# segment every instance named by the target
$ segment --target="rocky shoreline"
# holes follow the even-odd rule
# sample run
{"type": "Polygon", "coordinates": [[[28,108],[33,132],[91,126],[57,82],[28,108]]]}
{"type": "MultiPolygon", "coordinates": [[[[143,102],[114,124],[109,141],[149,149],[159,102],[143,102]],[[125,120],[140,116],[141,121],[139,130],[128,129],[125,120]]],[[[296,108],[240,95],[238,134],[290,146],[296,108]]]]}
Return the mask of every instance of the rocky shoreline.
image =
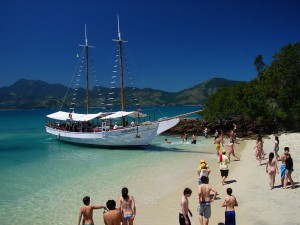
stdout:
{"type": "Polygon", "coordinates": [[[258,134],[263,135],[278,134],[290,132],[300,132],[300,126],[299,122],[289,121],[279,121],[275,119],[271,120],[266,120],[258,119],[254,121],[241,118],[230,119],[226,120],[212,121],[199,120],[196,118],[181,118],[180,122],[174,127],[165,132],[165,134],[170,135],[181,135],[185,132],[188,134],[194,134],[198,136],[204,136],[203,130],[207,127],[208,129],[208,135],[213,136],[216,130],[221,131],[226,135],[233,129],[233,124],[236,124],[238,137],[243,138],[254,138],[258,134]]]}

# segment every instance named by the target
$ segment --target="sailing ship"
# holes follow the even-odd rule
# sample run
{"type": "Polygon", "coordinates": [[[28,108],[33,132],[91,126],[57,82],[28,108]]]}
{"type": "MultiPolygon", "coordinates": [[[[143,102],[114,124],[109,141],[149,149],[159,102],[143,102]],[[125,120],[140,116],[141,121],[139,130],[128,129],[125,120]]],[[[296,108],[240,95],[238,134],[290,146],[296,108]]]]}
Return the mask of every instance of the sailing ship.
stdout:
{"type": "Polygon", "coordinates": [[[86,26],[85,29],[85,44],[81,45],[85,49],[86,71],[86,113],[75,113],[72,107],[68,112],[64,111],[59,111],[46,116],[46,132],[57,137],[59,140],[71,143],[77,144],[108,147],[140,147],[147,146],[156,136],[173,127],[179,122],[180,116],[170,118],[166,118],[156,121],[145,120],[149,116],[143,113],[139,110],[131,111],[125,111],[125,99],[124,92],[122,46],[125,41],[122,40],[119,24],[119,17],[118,20],[118,40],[112,40],[118,43],[119,52],[118,56],[120,80],[120,87],[121,111],[111,112],[106,112],[90,113],[89,98],[89,73],[89,61],[88,53],[89,47],[87,37],[86,26]]]}

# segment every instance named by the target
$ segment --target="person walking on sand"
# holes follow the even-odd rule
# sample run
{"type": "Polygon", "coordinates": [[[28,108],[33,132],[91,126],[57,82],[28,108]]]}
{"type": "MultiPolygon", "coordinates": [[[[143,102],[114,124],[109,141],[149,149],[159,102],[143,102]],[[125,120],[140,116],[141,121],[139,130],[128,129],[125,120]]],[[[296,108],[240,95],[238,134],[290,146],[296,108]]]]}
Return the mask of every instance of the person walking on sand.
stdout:
{"type": "Polygon", "coordinates": [[[211,216],[211,203],[215,200],[217,193],[216,189],[215,189],[207,183],[208,181],[206,176],[202,176],[201,179],[202,184],[199,186],[198,191],[198,196],[199,204],[197,210],[200,225],[208,225],[209,221],[209,219],[211,216]],[[210,193],[213,192],[214,194],[213,198],[211,200],[210,193]]]}
{"type": "Polygon", "coordinates": [[[220,137],[219,135],[215,137],[214,143],[216,146],[216,152],[217,156],[219,156],[220,148],[222,143],[222,147],[224,147],[223,134],[222,136],[222,133],[220,137]]]}
{"type": "Polygon", "coordinates": [[[81,207],[79,211],[78,221],[78,225],[80,225],[81,219],[83,217],[82,225],[92,225],[94,224],[93,219],[93,210],[96,209],[106,209],[106,207],[104,206],[91,206],[90,203],[90,198],[89,196],[85,196],[83,199],[83,202],[85,206],[81,207]]]}
{"type": "Polygon", "coordinates": [[[113,200],[108,200],[106,203],[106,207],[108,208],[108,212],[107,210],[103,215],[104,224],[107,225],[120,225],[122,221],[122,217],[120,209],[116,209],[116,202],[113,200]]]}
{"type": "Polygon", "coordinates": [[[136,209],[135,202],[133,196],[129,195],[128,194],[128,190],[125,186],[122,190],[122,195],[119,200],[119,208],[121,209],[121,213],[123,217],[123,225],[132,225],[136,215],[136,209]]]}
{"type": "Polygon", "coordinates": [[[282,163],[280,167],[281,184],[282,188],[284,188],[284,183],[286,176],[286,167],[285,163],[286,159],[286,153],[290,152],[289,151],[289,147],[285,147],[284,150],[284,152],[281,157],[281,163],[282,163]]]}
{"type": "Polygon", "coordinates": [[[223,207],[227,207],[225,209],[225,225],[235,225],[236,223],[235,206],[238,206],[238,203],[235,196],[233,195],[232,194],[232,190],[231,188],[227,188],[226,193],[227,191],[227,196],[225,197],[223,202],[221,206],[223,207]]]}
{"type": "Polygon", "coordinates": [[[228,168],[229,161],[228,157],[226,155],[226,151],[224,148],[222,151],[222,155],[221,153],[218,160],[218,163],[220,163],[220,168],[221,178],[222,176],[221,184],[223,185],[225,184],[225,180],[228,176],[229,172],[229,166],[228,168]]]}
{"type": "Polygon", "coordinates": [[[266,164],[266,173],[268,173],[269,177],[269,181],[270,189],[271,191],[274,187],[275,181],[276,170],[278,174],[279,173],[277,165],[277,161],[278,160],[274,159],[274,152],[272,152],[269,154],[269,158],[266,164]]]}
{"type": "Polygon", "coordinates": [[[279,140],[278,136],[275,136],[274,145],[274,153],[276,156],[276,160],[278,161],[280,157],[278,154],[279,148],[279,140]]]}
{"type": "Polygon", "coordinates": [[[256,149],[256,157],[259,162],[259,165],[261,165],[262,156],[263,152],[263,145],[261,136],[257,136],[256,141],[256,146],[253,148],[256,149]]]}
{"type": "Polygon", "coordinates": [[[203,176],[209,177],[208,176],[210,172],[210,169],[208,168],[206,163],[204,162],[203,164],[202,162],[200,166],[199,166],[197,171],[198,175],[198,184],[200,185],[202,184],[201,179],[202,175],[203,176]]]}
{"type": "Polygon", "coordinates": [[[284,188],[286,189],[288,184],[288,180],[290,181],[291,185],[291,189],[294,189],[295,188],[295,184],[291,176],[292,173],[294,169],[293,168],[293,161],[291,156],[289,152],[287,152],[286,155],[286,162],[285,160],[286,166],[286,175],[284,188]]]}
{"type": "Polygon", "coordinates": [[[225,145],[229,147],[229,153],[228,158],[230,163],[230,157],[231,153],[239,162],[240,160],[240,158],[235,155],[234,150],[234,139],[230,139],[230,141],[229,145],[225,145]]]}
{"type": "Polygon", "coordinates": [[[189,208],[189,204],[188,197],[190,197],[192,193],[192,190],[189,188],[185,188],[183,192],[183,196],[182,196],[180,205],[181,207],[179,215],[179,224],[182,225],[191,225],[191,223],[188,215],[189,213],[192,218],[192,214],[189,208]]]}

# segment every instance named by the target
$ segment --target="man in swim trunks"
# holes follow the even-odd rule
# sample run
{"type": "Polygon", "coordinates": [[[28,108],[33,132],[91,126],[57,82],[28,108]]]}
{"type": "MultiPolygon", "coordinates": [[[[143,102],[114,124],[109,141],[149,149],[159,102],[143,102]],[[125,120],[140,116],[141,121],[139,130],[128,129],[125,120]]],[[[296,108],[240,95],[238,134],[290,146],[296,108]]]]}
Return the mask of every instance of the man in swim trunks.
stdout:
{"type": "Polygon", "coordinates": [[[83,225],[92,225],[94,224],[93,219],[93,210],[96,209],[106,209],[106,207],[104,206],[90,206],[90,198],[89,196],[85,196],[83,199],[83,202],[85,206],[81,207],[79,212],[78,221],[78,225],[80,225],[81,219],[83,216],[83,225]]]}
{"type": "Polygon", "coordinates": [[[219,156],[220,148],[222,143],[222,147],[224,147],[223,134],[222,136],[222,133],[220,137],[219,135],[215,137],[215,139],[214,143],[216,146],[216,152],[217,156],[219,156]]]}
{"type": "Polygon", "coordinates": [[[120,209],[116,209],[116,202],[113,200],[108,200],[106,204],[106,206],[108,209],[108,211],[103,214],[103,217],[105,225],[120,225],[122,221],[122,215],[120,209]]]}
{"type": "Polygon", "coordinates": [[[226,207],[225,212],[225,225],[234,225],[236,224],[235,217],[235,206],[238,206],[237,200],[236,200],[235,196],[232,195],[232,190],[231,188],[227,188],[227,195],[224,199],[224,202],[222,203],[222,207],[226,207]]]}
{"type": "Polygon", "coordinates": [[[202,184],[199,186],[198,193],[198,198],[199,202],[198,209],[197,209],[199,221],[201,225],[208,225],[209,221],[209,219],[211,216],[211,203],[215,200],[217,193],[217,191],[211,186],[207,183],[208,181],[207,177],[206,176],[202,176],[201,179],[202,184]],[[211,200],[210,195],[211,192],[215,193],[214,194],[213,198],[211,200]]]}
{"type": "Polygon", "coordinates": [[[282,153],[281,160],[282,164],[281,164],[280,169],[281,183],[283,189],[284,186],[284,182],[286,175],[286,162],[285,164],[286,158],[286,153],[289,153],[289,147],[285,147],[284,150],[283,155],[282,153]]]}
{"type": "Polygon", "coordinates": [[[189,208],[188,196],[189,197],[190,197],[192,193],[192,190],[189,188],[185,188],[183,194],[180,205],[181,207],[179,215],[179,224],[182,225],[190,225],[191,223],[188,214],[189,213],[192,218],[192,214],[189,208]]]}

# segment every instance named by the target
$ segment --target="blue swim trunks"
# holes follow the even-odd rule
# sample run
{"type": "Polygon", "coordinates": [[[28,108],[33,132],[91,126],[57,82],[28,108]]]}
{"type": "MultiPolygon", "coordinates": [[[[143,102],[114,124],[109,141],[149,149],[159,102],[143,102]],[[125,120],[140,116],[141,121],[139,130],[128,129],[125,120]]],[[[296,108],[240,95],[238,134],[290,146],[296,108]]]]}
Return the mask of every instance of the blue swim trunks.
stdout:
{"type": "Polygon", "coordinates": [[[281,173],[281,178],[284,179],[285,177],[286,171],[286,167],[283,163],[280,168],[280,173],[281,171],[280,175],[281,173]]]}
{"type": "Polygon", "coordinates": [[[278,146],[274,149],[277,151],[279,151],[279,147],[278,146]]]}
{"type": "Polygon", "coordinates": [[[132,214],[124,214],[124,218],[127,220],[129,220],[132,216],[132,214]]]}
{"type": "Polygon", "coordinates": [[[235,222],[235,211],[226,211],[225,214],[225,225],[233,225],[237,224],[235,222]]]}

